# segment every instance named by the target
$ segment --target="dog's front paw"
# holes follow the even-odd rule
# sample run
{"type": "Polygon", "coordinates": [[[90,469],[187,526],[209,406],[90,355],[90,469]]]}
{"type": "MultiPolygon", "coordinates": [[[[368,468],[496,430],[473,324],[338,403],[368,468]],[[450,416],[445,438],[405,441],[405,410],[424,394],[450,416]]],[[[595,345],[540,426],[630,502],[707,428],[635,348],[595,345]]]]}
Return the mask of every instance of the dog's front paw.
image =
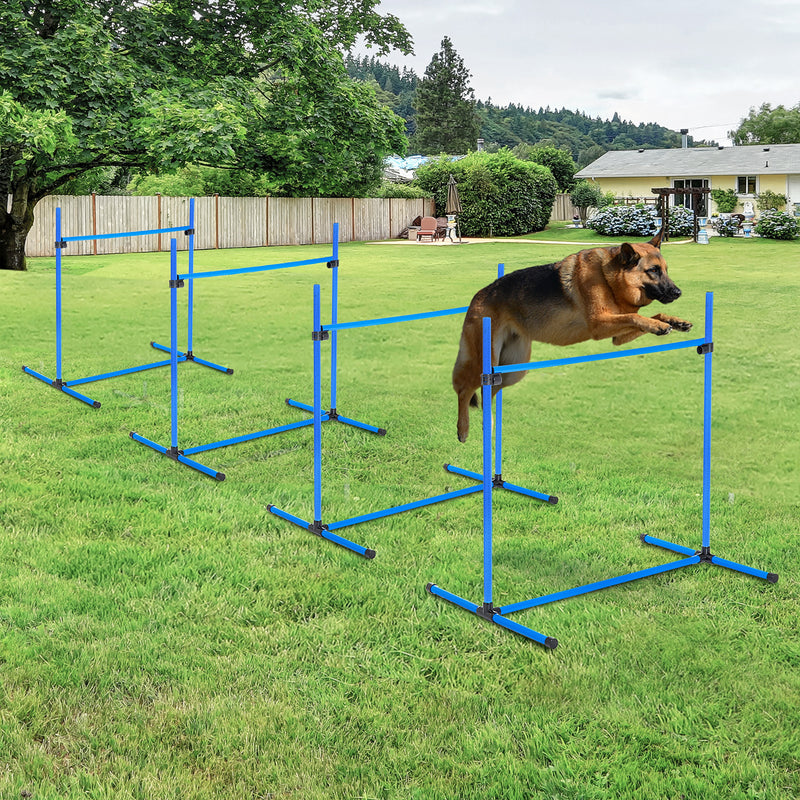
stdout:
{"type": "Polygon", "coordinates": [[[667,325],[663,328],[659,328],[655,335],[659,336],[663,336],[669,334],[673,328],[669,325],[667,325]]]}
{"type": "Polygon", "coordinates": [[[679,331],[686,332],[690,331],[694,325],[690,322],[681,320],[677,320],[671,323],[674,328],[679,331]]]}

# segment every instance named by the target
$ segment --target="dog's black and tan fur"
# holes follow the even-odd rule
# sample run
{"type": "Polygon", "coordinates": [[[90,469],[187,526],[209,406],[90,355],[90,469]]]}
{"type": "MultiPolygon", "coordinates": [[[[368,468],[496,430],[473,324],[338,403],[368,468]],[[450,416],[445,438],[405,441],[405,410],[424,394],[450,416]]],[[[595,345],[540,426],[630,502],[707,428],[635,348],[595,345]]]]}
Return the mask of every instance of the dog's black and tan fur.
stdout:
{"type": "MultiPolygon", "coordinates": [[[[613,345],[624,344],[646,333],[663,336],[673,330],[689,331],[692,323],[664,314],[645,317],[638,310],[655,300],[667,304],[680,297],[681,291],[667,274],[667,266],[660,249],[661,237],[659,233],[650,242],[584,250],[553,264],[531,267],[508,274],[478,292],[471,301],[464,322],[459,351],[453,372],[453,385],[458,397],[458,439],[466,442],[469,426],[469,405],[478,405],[476,393],[481,384],[482,362],[482,317],[492,318],[492,366],[527,363],[531,361],[531,341],[538,341],[558,345],[569,345],[592,339],[612,338],[613,345]]],[[[519,381],[527,374],[523,371],[503,375],[503,388],[519,381]]]]}

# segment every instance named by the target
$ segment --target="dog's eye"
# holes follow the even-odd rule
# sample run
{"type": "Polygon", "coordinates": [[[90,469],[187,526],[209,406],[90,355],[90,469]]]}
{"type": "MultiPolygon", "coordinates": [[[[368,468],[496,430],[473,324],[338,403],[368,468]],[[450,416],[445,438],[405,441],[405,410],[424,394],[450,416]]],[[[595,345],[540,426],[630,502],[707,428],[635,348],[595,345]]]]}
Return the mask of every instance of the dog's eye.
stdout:
{"type": "Polygon", "coordinates": [[[660,267],[652,267],[646,270],[647,274],[652,276],[655,277],[659,275],[660,275],[661,271],[660,267]]]}

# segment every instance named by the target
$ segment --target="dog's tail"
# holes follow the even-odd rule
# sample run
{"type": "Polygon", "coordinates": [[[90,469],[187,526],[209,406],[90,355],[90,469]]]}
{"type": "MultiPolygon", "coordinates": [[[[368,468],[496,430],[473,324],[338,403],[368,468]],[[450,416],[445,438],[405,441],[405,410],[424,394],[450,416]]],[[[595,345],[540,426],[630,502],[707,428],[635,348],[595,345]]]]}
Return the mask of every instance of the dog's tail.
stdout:
{"type": "Polygon", "coordinates": [[[472,397],[470,401],[470,406],[475,407],[479,407],[480,405],[477,393],[472,395],[472,397]]]}

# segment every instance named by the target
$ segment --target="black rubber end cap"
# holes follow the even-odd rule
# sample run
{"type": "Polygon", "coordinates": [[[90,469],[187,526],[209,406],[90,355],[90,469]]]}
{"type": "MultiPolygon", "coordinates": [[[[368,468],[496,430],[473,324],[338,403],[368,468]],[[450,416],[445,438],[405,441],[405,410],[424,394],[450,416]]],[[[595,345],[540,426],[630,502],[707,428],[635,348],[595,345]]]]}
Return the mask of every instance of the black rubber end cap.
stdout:
{"type": "Polygon", "coordinates": [[[643,543],[647,543],[647,542],[646,538],[647,534],[641,534],[639,535],[640,541],[642,541],[643,543]]]}
{"type": "Polygon", "coordinates": [[[774,584],[778,582],[779,576],[778,574],[774,573],[768,573],[767,577],[767,581],[770,583],[774,584]]]}
{"type": "Polygon", "coordinates": [[[26,365],[22,365],[22,367],[21,368],[24,373],[26,370],[26,365]]]}
{"type": "Polygon", "coordinates": [[[215,476],[214,476],[216,480],[221,482],[225,480],[226,476],[224,473],[217,472],[215,476]]]}
{"type": "Polygon", "coordinates": [[[554,505],[558,504],[559,500],[560,499],[556,496],[550,496],[547,501],[549,504],[554,505]]]}
{"type": "Polygon", "coordinates": [[[151,341],[150,343],[151,347],[154,347],[156,343],[154,342],[156,341],[151,341]]]}
{"type": "Polygon", "coordinates": [[[367,560],[371,560],[375,558],[376,554],[376,550],[367,549],[364,554],[364,556],[367,560]]]}
{"type": "Polygon", "coordinates": [[[443,466],[444,470],[447,471],[450,466],[450,464],[449,463],[445,463],[443,466]]]}
{"type": "Polygon", "coordinates": [[[544,645],[547,648],[553,650],[558,646],[558,640],[548,636],[545,640],[544,645]]]}
{"type": "Polygon", "coordinates": [[[101,407],[101,403],[98,401],[94,401],[92,407],[96,409],[98,409],[101,407]]]}
{"type": "Polygon", "coordinates": [[[429,583],[426,586],[426,591],[431,592],[432,594],[432,589],[434,585],[435,584],[429,583]]]}
{"type": "Polygon", "coordinates": [[[387,432],[387,430],[382,428],[379,428],[377,431],[377,435],[382,436],[386,436],[387,432]]]}
{"type": "Polygon", "coordinates": [[[286,398],[285,401],[286,404],[289,405],[290,405],[290,398],[286,398]]]}
{"type": "Polygon", "coordinates": [[[133,438],[135,432],[131,431],[129,434],[129,437],[132,438],[133,438]]]}
{"type": "Polygon", "coordinates": [[[231,368],[227,368],[226,370],[226,374],[230,375],[234,374],[234,370],[231,368]]]}
{"type": "Polygon", "coordinates": [[[274,507],[274,504],[268,504],[266,507],[267,511],[272,512],[272,508],[274,507]]]}

